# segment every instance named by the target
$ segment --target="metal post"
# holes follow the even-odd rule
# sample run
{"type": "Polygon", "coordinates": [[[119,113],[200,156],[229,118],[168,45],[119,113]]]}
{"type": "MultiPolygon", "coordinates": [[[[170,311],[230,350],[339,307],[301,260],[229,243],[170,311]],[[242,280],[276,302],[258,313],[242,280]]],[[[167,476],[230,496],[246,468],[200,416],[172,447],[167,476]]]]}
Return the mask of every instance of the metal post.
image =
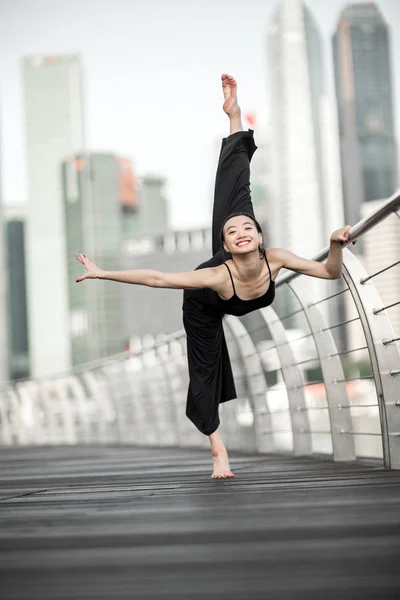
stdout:
{"type": "Polygon", "coordinates": [[[347,461],[355,459],[354,438],[350,435],[343,435],[342,431],[349,431],[353,428],[350,410],[341,410],[341,404],[349,404],[342,365],[334,339],[331,332],[326,326],[323,316],[316,303],[312,303],[302,282],[296,279],[290,285],[302,306],[315,342],[325,385],[331,428],[333,455],[335,461],[347,461]]]}
{"type": "Polygon", "coordinates": [[[377,392],[381,427],[384,465],[387,468],[393,468],[400,469],[400,437],[398,433],[400,429],[400,411],[398,405],[400,397],[400,377],[392,373],[400,367],[400,352],[396,343],[385,344],[384,340],[395,338],[387,312],[383,310],[375,315],[374,310],[382,308],[382,301],[372,279],[368,275],[363,266],[351,252],[346,249],[343,252],[343,276],[350,290],[362,324],[370,357],[377,392]]]}

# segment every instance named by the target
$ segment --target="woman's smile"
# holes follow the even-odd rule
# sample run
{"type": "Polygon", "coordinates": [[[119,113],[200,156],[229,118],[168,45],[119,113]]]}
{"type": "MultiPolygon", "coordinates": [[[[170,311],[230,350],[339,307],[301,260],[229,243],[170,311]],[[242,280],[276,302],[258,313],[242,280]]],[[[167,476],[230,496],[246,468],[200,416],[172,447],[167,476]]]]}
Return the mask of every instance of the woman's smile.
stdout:
{"type": "Polygon", "coordinates": [[[240,248],[249,245],[251,242],[251,240],[239,240],[236,244],[236,246],[240,248]]]}

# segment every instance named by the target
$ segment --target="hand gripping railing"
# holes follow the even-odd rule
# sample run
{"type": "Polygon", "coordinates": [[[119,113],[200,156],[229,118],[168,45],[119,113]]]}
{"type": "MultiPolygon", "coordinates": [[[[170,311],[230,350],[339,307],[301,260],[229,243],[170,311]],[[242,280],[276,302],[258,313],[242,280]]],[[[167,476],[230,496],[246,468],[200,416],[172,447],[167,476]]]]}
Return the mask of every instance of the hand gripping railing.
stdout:
{"type": "MultiPolygon", "coordinates": [[[[387,468],[400,468],[400,242],[395,243],[397,255],[378,252],[383,243],[378,229],[386,224],[386,232],[395,231],[393,239],[400,240],[400,193],[396,194],[351,229],[349,243],[358,239],[366,251],[372,248],[376,269],[368,273],[369,263],[345,248],[342,280],[326,281],[287,273],[276,281],[276,299],[273,305],[243,318],[225,317],[225,328],[239,399],[220,406],[224,439],[229,447],[258,452],[292,452],[298,455],[325,454],[340,462],[360,457],[379,458],[387,468]]],[[[188,379],[184,331],[172,335],[160,337],[149,346],[76,367],[67,373],[15,382],[2,391],[0,405],[0,441],[1,445],[114,443],[146,445],[205,446],[209,441],[197,431],[184,415],[188,379]]],[[[324,248],[314,260],[325,261],[330,248],[324,248]]]]}

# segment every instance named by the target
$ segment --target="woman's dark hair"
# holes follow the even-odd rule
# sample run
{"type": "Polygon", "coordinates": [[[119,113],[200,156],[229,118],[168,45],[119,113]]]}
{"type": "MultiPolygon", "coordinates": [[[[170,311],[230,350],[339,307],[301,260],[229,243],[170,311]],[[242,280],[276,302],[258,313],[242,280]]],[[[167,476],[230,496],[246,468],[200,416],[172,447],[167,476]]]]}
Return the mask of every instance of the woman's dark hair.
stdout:
{"type": "MultiPolygon", "coordinates": [[[[259,223],[254,216],[248,213],[240,212],[236,213],[231,213],[224,221],[221,227],[220,234],[220,238],[222,251],[228,254],[224,249],[223,245],[224,239],[224,228],[226,224],[231,218],[239,216],[243,216],[247,217],[252,221],[253,221],[259,234],[263,234],[262,229],[259,223]]],[[[265,257],[266,253],[263,243],[260,243],[259,246],[260,253],[265,257]]]]}

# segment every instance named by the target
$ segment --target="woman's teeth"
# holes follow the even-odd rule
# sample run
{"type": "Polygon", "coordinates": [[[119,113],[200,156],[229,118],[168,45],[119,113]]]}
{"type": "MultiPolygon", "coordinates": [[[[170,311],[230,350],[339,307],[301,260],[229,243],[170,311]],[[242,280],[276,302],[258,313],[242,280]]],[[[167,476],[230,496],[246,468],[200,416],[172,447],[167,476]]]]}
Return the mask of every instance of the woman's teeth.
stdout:
{"type": "Polygon", "coordinates": [[[247,241],[242,241],[244,242],[238,242],[237,245],[239,247],[245,246],[249,244],[251,242],[247,241]]]}

